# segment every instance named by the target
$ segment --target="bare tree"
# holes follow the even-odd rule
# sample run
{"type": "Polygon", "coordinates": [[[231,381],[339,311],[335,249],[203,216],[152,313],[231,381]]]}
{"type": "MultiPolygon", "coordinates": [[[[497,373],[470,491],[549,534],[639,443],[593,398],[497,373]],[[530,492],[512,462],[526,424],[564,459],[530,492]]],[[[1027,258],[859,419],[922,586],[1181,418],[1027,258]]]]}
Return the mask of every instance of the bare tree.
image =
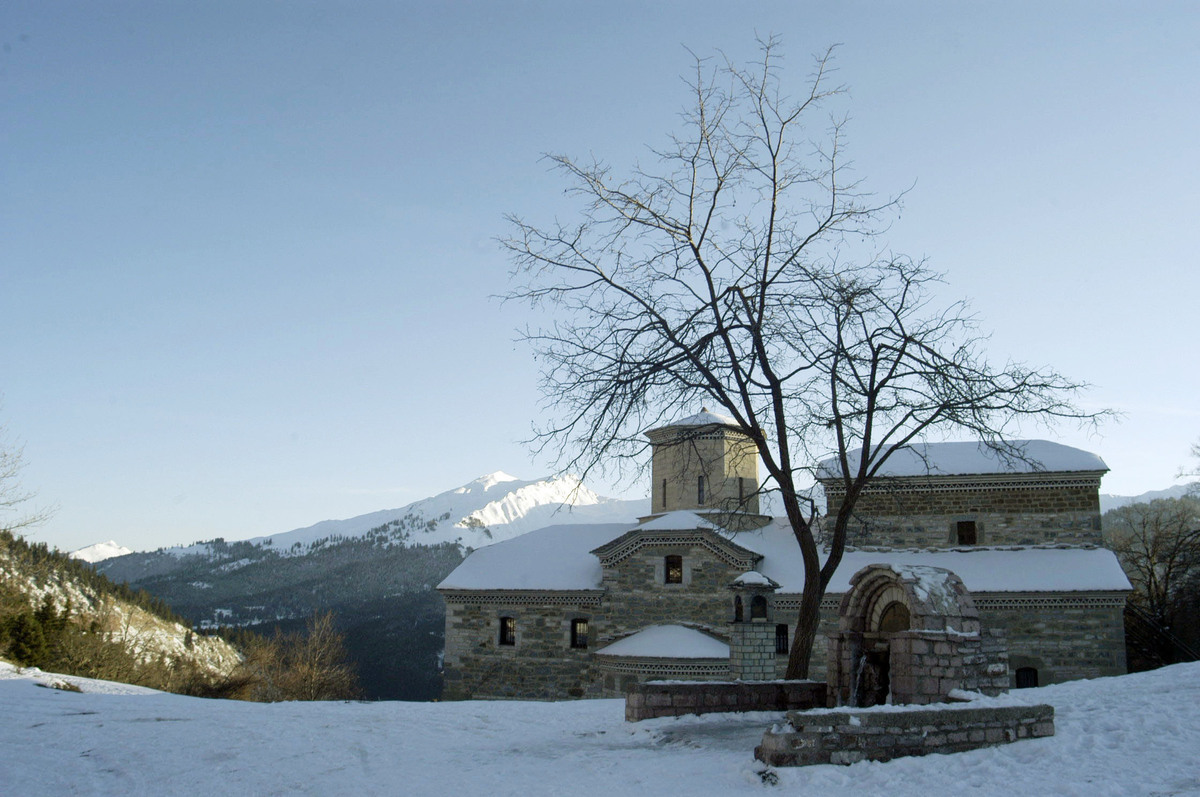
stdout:
{"type": "Polygon", "coordinates": [[[940,277],[910,258],[880,253],[877,240],[898,200],[876,200],[851,176],[844,152],[844,119],[821,116],[823,106],[844,91],[830,82],[832,49],[817,57],[806,89],[790,97],[782,79],[777,40],[761,41],[761,58],[750,67],[698,58],[682,132],[654,154],[656,165],[620,179],[603,163],[549,155],[583,203],[578,222],[541,227],[510,216],[513,232],[504,242],[513,259],[517,286],[510,295],[552,315],[543,327],[525,330],[542,365],[541,386],[551,421],[536,430],[535,447],[559,453],[559,467],[581,473],[629,464],[645,450],[641,433],[703,403],[728,415],[753,442],[804,557],[805,583],[787,677],[806,677],[823,595],[843,555],[849,521],[862,490],[894,451],[920,436],[944,430],[970,434],[1010,456],[1022,455],[1004,442],[1023,419],[1089,418],[1071,402],[1081,386],[1052,370],[988,363],[974,318],[962,302],[938,307],[933,299],[940,277]],[[831,456],[845,488],[845,501],[827,509],[834,519],[824,560],[814,537],[815,505],[803,490],[821,459],[831,456]]]}
{"type": "MultiPolygon", "coordinates": [[[[1191,451],[1191,456],[1195,461],[1195,465],[1190,469],[1181,469],[1179,473],[1179,477],[1200,477],[1200,441],[1192,444],[1191,451]]],[[[1190,494],[1200,496],[1200,481],[1196,481],[1191,483],[1189,491],[1190,494]]]]}
{"type": "Polygon", "coordinates": [[[350,699],[358,697],[361,691],[354,667],[348,662],[344,644],[344,635],[337,629],[332,612],[315,613],[307,622],[305,633],[276,634],[273,638],[256,639],[246,651],[242,664],[216,691],[222,696],[261,702],[301,700],[308,701],[350,699]]]}
{"type": "Polygon", "coordinates": [[[1136,591],[1133,599],[1142,604],[1161,626],[1172,628],[1176,609],[1188,588],[1195,588],[1196,575],[1200,575],[1200,500],[1189,496],[1175,499],[1159,499],[1146,503],[1136,503],[1111,510],[1104,515],[1104,529],[1109,545],[1117,554],[1136,591]]]}
{"type": "Polygon", "coordinates": [[[51,510],[43,509],[29,511],[19,514],[26,504],[35,497],[35,493],[23,489],[20,483],[20,473],[24,466],[23,449],[19,446],[8,441],[5,428],[0,425],[0,531],[16,533],[44,522],[52,514],[51,510]]]}

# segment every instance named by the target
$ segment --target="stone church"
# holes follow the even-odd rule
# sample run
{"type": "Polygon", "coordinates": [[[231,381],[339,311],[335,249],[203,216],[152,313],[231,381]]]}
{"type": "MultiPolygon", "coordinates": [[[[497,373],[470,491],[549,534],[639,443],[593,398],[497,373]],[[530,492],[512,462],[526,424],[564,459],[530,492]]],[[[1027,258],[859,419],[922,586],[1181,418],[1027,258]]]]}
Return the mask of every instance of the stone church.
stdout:
{"type": "MultiPolygon", "coordinates": [[[[444,697],[550,699],[621,696],[630,684],[652,680],[767,680],[783,677],[803,584],[802,557],[787,522],[759,514],[757,459],[753,446],[729,418],[705,411],[647,433],[652,449],[651,514],[635,524],[555,525],[476,550],[437,587],[446,602],[444,697]]],[[[829,639],[837,640],[839,606],[856,573],[873,566],[900,572],[950,571],[972,597],[984,638],[1007,649],[1008,685],[1017,687],[1125,673],[1123,608],[1130,586],[1113,553],[1102,547],[1098,486],[1107,466],[1094,454],[1046,441],[1020,441],[1023,459],[1007,461],[973,442],[915,445],[892,456],[859,501],[853,536],[822,604],[822,627],[811,659],[811,677],[824,679],[829,639]]],[[[908,608],[887,596],[875,596],[864,622],[876,629],[906,627],[908,608]]],[[[832,463],[817,473],[831,507],[842,500],[832,463]]]]}

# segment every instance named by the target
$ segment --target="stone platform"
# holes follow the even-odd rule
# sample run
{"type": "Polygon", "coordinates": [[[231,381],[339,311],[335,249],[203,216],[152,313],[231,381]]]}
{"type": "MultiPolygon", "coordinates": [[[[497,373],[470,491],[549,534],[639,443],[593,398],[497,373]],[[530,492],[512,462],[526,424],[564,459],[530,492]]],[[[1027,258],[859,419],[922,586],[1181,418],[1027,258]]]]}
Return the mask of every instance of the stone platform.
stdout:
{"type": "Polygon", "coordinates": [[[765,733],[761,745],[755,749],[755,757],[773,766],[802,766],[816,764],[851,764],[862,760],[885,761],[900,757],[959,752],[1017,741],[1054,735],[1054,707],[1047,705],[996,707],[980,707],[946,705],[935,708],[887,708],[882,710],[842,709],[815,712],[789,711],[787,724],[775,727],[765,733]]]}

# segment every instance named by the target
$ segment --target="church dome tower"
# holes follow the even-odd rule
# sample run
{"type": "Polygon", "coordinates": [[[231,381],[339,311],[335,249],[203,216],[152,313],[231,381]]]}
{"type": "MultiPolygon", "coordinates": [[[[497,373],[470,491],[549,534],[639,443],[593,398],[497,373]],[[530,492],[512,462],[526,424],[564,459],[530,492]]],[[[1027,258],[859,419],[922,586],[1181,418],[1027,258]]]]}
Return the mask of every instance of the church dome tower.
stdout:
{"type": "Polygon", "coordinates": [[[755,445],[732,418],[714,413],[705,408],[701,412],[670,424],[645,432],[652,446],[652,469],[651,512],[657,514],[679,510],[699,510],[734,511],[757,515],[759,511],[758,486],[758,457],[755,445]]]}

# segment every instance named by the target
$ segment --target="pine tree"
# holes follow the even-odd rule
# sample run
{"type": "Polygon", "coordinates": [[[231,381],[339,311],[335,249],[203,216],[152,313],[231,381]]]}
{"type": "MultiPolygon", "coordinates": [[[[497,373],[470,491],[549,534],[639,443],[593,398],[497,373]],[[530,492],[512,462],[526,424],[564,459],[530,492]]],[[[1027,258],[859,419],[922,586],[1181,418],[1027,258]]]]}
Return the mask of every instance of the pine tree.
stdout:
{"type": "Polygon", "coordinates": [[[8,629],[8,655],[21,666],[40,666],[47,657],[48,649],[43,629],[34,614],[26,612],[18,615],[10,621],[8,629]]]}

